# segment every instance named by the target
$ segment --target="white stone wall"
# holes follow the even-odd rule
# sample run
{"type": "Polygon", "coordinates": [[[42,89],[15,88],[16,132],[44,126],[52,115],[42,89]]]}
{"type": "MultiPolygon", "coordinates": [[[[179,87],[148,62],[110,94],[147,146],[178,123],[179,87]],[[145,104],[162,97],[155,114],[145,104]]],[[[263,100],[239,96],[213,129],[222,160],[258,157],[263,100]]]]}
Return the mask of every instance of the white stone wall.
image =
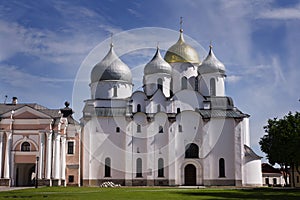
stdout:
{"type": "MultiPolygon", "coordinates": [[[[197,67],[190,63],[171,63],[172,69],[173,67],[172,78],[173,82],[172,89],[173,93],[175,93],[181,90],[182,90],[182,88],[181,81],[182,77],[186,77],[188,80],[193,77],[197,77],[198,76],[197,67]]],[[[188,84],[188,89],[190,90],[194,90],[194,82],[191,86],[191,84],[188,84]]]]}
{"type": "Polygon", "coordinates": [[[216,96],[225,96],[225,88],[224,77],[219,74],[203,74],[198,77],[199,81],[198,80],[199,88],[201,90],[199,90],[202,95],[207,96],[211,96],[210,91],[210,82],[211,78],[214,78],[215,80],[216,92],[216,96]]]}
{"type": "Polygon", "coordinates": [[[151,96],[152,95],[157,91],[158,87],[158,79],[162,79],[162,83],[163,91],[162,91],[166,97],[170,97],[171,78],[171,75],[164,73],[154,73],[156,74],[151,74],[144,76],[144,89],[147,96],[151,96]]]}
{"type": "Polygon", "coordinates": [[[91,99],[118,99],[127,98],[131,96],[132,94],[132,84],[126,83],[127,82],[108,81],[101,81],[99,82],[92,83],[90,84],[91,90],[91,99]],[[117,89],[117,94],[118,95],[114,96],[114,87],[118,88],[117,89]]]}

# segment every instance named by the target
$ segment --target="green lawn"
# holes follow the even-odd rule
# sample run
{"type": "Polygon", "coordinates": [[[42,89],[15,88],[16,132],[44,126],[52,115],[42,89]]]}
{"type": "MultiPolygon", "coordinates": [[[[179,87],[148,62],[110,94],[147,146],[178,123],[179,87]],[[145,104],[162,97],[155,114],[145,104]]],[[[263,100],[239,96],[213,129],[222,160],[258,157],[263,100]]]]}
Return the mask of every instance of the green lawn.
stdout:
{"type": "Polygon", "coordinates": [[[78,188],[76,187],[45,187],[37,189],[33,188],[28,189],[0,192],[0,199],[43,199],[47,200],[56,199],[64,200],[69,199],[82,199],[89,200],[93,199],[116,200],[128,199],[132,200],[139,199],[137,200],[169,199],[182,200],[186,199],[190,200],[197,199],[300,199],[300,190],[290,189],[277,189],[267,188],[245,189],[223,189],[217,188],[197,189],[171,188],[153,188],[149,187],[139,188],[132,187],[126,188],[107,188],[85,187],[78,188]]]}

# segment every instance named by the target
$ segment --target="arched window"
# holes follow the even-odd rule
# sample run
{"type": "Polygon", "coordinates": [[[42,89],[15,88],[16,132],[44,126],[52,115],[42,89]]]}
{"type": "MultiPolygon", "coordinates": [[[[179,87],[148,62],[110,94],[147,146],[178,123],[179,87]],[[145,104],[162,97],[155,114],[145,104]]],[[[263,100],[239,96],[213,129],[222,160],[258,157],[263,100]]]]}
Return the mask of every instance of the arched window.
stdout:
{"type": "Polygon", "coordinates": [[[180,108],[177,108],[177,113],[180,113],[181,112],[180,108]]]}
{"type": "Polygon", "coordinates": [[[141,131],[141,125],[137,125],[137,132],[140,133],[141,131]]]}
{"type": "Polygon", "coordinates": [[[136,161],[136,177],[142,177],[142,159],[140,158],[139,157],[136,161]]]}
{"type": "Polygon", "coordinates": [[[269,178],[265,178],[265,182],[266,184],[267,185],[271,184],[269,182],[269,178]]]}
{"type": "Polygon", "coordinates": [[[30,143],[28,142],[23,142],[21,146],[21,151],[30,151],[30,143]]]}
{"type": "Polygon", "coordinates": [[[182,77],[181,82],[182,90],[185,89],[187,89],[187,78],[186,77],[182,77]]]}
{"type": "Polygon", "coordinates": [[[161,105],[159,103],[157,106],[157,112],[160,112],[161,110],[161,105]]]}
{"type": "Polygon", "coordinates": [[[161,158],[159,158],[158,163],[158,177],[164,177],[164,160],[161,158]]]}
{"type": "Polygon", "coordinates": [[[157,83],[157,88],[161,90],[162,92],[163,90],[163,83],[161,78],[158,78],[157,83]]]}
{"type": "Polygon", "coordinates": [[[139,104],[137,104],[137,112],[141,112],[141,105],[139,104]]]}
{"type": "Polygon", "coordinates": [[[117,86],[113,86],[113,97],[117,97],[117,86]]]}
{"type": "Polygon", "coordinates": [[[182,125],[178,125],[178,132],[182,132],[182,125]]]}
{"type": "Polygon", "coordinates": [[[198,91],[198,78],[196,76],[195,81],[195,91],[198,91]]]}
{"type": "Polygon", "coordinates": [[[164,126],[159,126],[159,133],[163,133],[164,132],[163,127],[164,126]]]}
{"type": "Polygon", "coordinates": [[[210,81],[210,95],[212,96],[216,96],[216,83],[214,78],[211,78],[210,81]]]}
{"type": "Polygon", "coordinates": [[[105,160],[105,177],[111,177],[111,160],[108,156],[105,160]]]}
{"type": "Polygon", "coordinates": [[[277,184],[277,178],[273,178],[273,185],[276,186],[277,184]]]}
{"type": "Polygon", "coordinates": [[[119,133],[120,131],[120,127],[116,127],[116,132],[119,133]]]}
{"type": "Polygon", "coordinates": [[[224,158],[220,158],[219,161],[219,177],[225,177],[225,162],[224,158]]]}
{"type": "Polygon", "coordinates": [[[191,144],[187,144],[185,150],[185,158],[199,158],[199,149],[198,145],[197,145],[193,143],[189,143],[191,144]]]}

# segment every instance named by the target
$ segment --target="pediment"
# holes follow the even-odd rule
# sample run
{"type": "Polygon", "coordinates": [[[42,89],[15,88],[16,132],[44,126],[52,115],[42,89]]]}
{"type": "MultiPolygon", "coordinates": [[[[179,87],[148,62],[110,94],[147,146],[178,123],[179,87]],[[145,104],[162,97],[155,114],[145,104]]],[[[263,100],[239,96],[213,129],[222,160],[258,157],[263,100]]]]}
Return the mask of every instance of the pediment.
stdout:
{"type": "MultiPolygon", "coordinates": [[[[15,110],[14,109],[13,118],[16,119],[39,119],[37,118],[45,119],[49,119],[52,117],[40,111],[25,105],[25,106],[22,107],[15,110]]],[[[3,114],[2,117],[5,118],[10,118],[12,113],[12,111],[10,111],[8,112],[3,114]]]]}

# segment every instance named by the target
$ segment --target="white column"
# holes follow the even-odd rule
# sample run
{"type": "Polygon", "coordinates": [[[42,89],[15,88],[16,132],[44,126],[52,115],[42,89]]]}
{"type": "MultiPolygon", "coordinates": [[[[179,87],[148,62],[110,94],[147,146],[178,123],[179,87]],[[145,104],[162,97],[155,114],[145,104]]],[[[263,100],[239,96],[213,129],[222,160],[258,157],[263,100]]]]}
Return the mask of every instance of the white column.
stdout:
{"type": "Polygon", "coordinates": [[[50,133],[46,133],[47,135],[47,158],[46,165],[47,163],[46,170],[46,179],[51,179],[51,174],[52,154],[52,131],[48,132],[50,133]]]}
{"type": "Polygon", "coordinates": [[[39,148],[40,146],[39,151],[39,171],[38,178],[41,179],[44,177],[44,160],[45,162],[44,156],[45,140],[44,142],[45,138],[45,134],[44,132],[40,132],[39,135],[39,148]]]}
{"type": "Polygon", "coordinates": [[[60,133],[55,133],[55,146],[54,163],[54,179],[60,179],[60,165],[61,167],[60,162],[60,137],[61,137],[60,133]]]}
{"type": "Polygon", "coordinates": [[[62,180],[66,180],[66,151],[65,153],[66,149],[66,136],[64,135],[61,136],[61,142],[62,140],[61,145],[61,178],[62,180]]]}
{"type": "Polygon", "coordinates": [[[5,157],[4,175],[5,180],[6,179],[10,179],[10,173],[11,157],[11,147],[12,137],[12,133],[10,132],[6,132],[7,138],[6,144],[5,157]]]}
{"type": "Polygon", "coordinates": [[[0,178],[2,178],[2,174],[3,168],[2,169],[3,162],[2,164],[3,158],[3,132],[0,132],[0,178]]]}

